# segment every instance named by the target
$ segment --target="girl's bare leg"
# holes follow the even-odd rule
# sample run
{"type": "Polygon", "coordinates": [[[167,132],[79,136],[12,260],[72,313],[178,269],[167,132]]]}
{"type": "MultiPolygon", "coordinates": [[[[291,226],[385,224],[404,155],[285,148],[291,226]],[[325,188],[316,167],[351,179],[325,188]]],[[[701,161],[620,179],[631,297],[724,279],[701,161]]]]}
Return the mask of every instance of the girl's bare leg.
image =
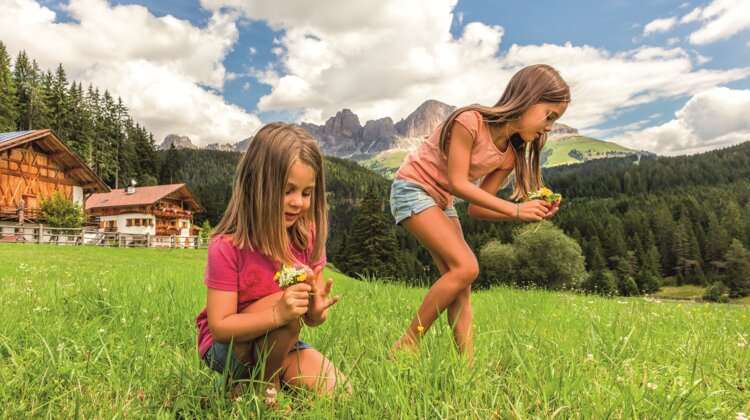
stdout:
{"type": "MultiPolygon", "coordinates": [[[[235,355],[244,362],[251,364],[261,360],[265,355],[264,381],[273,384],[276,389],[280,389],[280,382],[279,375],[293,345],[298,341],[301,328],[299,320],[295,320],[277,329],[273,330],[251,342],[235,343],[234,348],[235,355]]],[[[241,313],[249,313],[258,312],[270,309],[280,298],[283,292],[279,292],[265,297],[246,307],[241,313]]]]}
{"type": "MultiPolygon", "coordinates": [[[[470,298],[471,286],[470,286],[460,292],[456,299],[447,307],[448,320],[453,330],[454,340],[457,350],[468,358],[472,357],[473,351],[473,331],[471,327],[473,317],[470,298]]],[[[445,274],[448,270],[444,261],[437,255],[429,251],[441,275],[445,274]]],[[[458,218],[450,218],[456,227],[463,237],[461,226],[458,218]]]]}
{"type": "Polygon", "coordinates": [[[282,369],[284,381],[293,386],[304,387],[313,391],[319,394],[331,394],[335,392],[338,387],[345,386],[348,393],[352,393],[351,387],[347,382],[345,376],[339,371],[335,367],[332,362],[325,357],[315,349],[299,349],[288,354],[282,365],[282,369]]]}
{"type": "Polygon", "coordinates": [[[409,328],[394,345],[395,348],[416,348],[420,337],[419,326],[427,331],[441,312],[456,302],[449,314],[453,318],[454,334],[458,346],[466,353],[471,353],[473,346],[471,342],[471,313],[469,295],[471,284],[476,279],[479,270],[476,258],[464,239],[460,228],[457,229],[456,222],[450,220],[439,207],[433,207],[412,216],[401,222],[431,254],[438,264],[442,265],[444,271],[436,283],[430,288],[409,328]]]}

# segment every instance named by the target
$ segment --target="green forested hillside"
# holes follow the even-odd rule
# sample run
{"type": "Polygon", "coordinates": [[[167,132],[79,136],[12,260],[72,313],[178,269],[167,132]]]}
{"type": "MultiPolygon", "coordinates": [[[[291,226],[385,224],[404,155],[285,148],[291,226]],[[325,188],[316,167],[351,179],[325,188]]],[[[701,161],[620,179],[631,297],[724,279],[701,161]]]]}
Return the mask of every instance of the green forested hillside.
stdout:
{"type": "MultiPolygon", "coordinates": [[[[633,157],[599,160],[545,169],[545,180],[554,189],[565,196],[560,212],[552,221],[580,243],[589,270],[610,270],[617,276],[631,276],[641,291],[651,291],[663,282],[706,284],[724,277],[728,250],[734,238],[747,247],[750,241],[750,143],[687,157],[633,157]]],[[[359,204],[369,190],[375,192],[384,204],[383,215],[391,220],[387,205],[390,182],[353,162],[326,156],[326,175],[329,194],[331,233],[329,244],[329,258],[334,264],[347,266],[343,258],[360,244],[347,242],[359,204]]],[[[159,151],[164,160],[172,152],[182,164],[173,182],[186,182],[207,207],[212,224],[219,218],[229,195],[230,182],[239,153],[197,150],[159,151]]],[[[401,227],[395,227],[400,274],[411,282],[417,277],[435,278],[438,274],[426,251],[401,227]]],[[[465,204],[458,203],[466,240],[477,254],[486,242],[495,238],[508,243],[517,224],[478,221],[467,218],[465,204]]],[[[499,192],[500,197],[508,194],[508,189],[499,192]]],[[[357,267],[348,267],[351,274],[357,267]]]]}

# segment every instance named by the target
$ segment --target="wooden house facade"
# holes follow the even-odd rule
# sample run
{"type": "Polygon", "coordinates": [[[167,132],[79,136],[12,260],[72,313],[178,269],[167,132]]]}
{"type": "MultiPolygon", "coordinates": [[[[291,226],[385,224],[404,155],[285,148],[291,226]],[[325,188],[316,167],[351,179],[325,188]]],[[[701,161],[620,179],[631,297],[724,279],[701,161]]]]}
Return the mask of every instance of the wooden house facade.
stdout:
{"type": "Polygon", "coordinates": [[[92,171],[90,167],[51,130],[31,130],[18,132],[0,133],[0,221],[9,222],[44,222],[40,215],[40,205],[42,200],[53,196],[55,190],[72,201],[83,206],[87,196],[96,193],[106,193],[111,189],[92,171]]]}
{"type": "Polygon", "coordinates": [[[135,187],[113,190],[107,193],[92,194],[86,201],[85,209],[88,214],[99,218],[99,228],[103,231],[136,234],[163,236],[196,236],[201,229],[193,224],[195,214],[206,211],[184,183],[166,185],[135,187]]]}

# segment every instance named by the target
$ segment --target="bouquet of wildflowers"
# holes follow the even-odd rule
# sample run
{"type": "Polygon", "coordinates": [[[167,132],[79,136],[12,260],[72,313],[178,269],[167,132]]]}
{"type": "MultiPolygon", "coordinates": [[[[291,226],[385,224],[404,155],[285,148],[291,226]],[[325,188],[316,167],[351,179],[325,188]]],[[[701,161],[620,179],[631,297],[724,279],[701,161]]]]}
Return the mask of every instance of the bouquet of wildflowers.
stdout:
{"type": "Polygon", "coordinates": [[[299,283],[306,281],[308,277],[313,274],[312,270],[307,266],[300,264],[291,265],[281,264],[280,270],[275,274],[274,279],[282,289],[293,285],[299,283]]]}
{"type": "Polygon", "coordinates": [[[550,189],[545,187],[539,190],[533,191],[528,195],[527,200],[533,200],[537,199],[542,200],[549,202],[553,202],[555,201],[562,202],[562,195],[558,193],[553,193],[550,189]]]}

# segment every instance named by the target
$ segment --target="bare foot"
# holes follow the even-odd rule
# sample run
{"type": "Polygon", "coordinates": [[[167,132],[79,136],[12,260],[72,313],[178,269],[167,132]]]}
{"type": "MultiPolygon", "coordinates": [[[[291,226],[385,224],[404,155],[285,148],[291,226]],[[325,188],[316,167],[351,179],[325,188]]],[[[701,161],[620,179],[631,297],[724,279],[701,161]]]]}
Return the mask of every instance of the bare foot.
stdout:
{"type": "Polygon", "coordinates": [[[416,353],[419,349],[419,343],[410,334],[406,333],[393,344],[388,353],[387,358],[389,360],[394,360],[398,353],[406,353],[411,354],[416,353]]]}

